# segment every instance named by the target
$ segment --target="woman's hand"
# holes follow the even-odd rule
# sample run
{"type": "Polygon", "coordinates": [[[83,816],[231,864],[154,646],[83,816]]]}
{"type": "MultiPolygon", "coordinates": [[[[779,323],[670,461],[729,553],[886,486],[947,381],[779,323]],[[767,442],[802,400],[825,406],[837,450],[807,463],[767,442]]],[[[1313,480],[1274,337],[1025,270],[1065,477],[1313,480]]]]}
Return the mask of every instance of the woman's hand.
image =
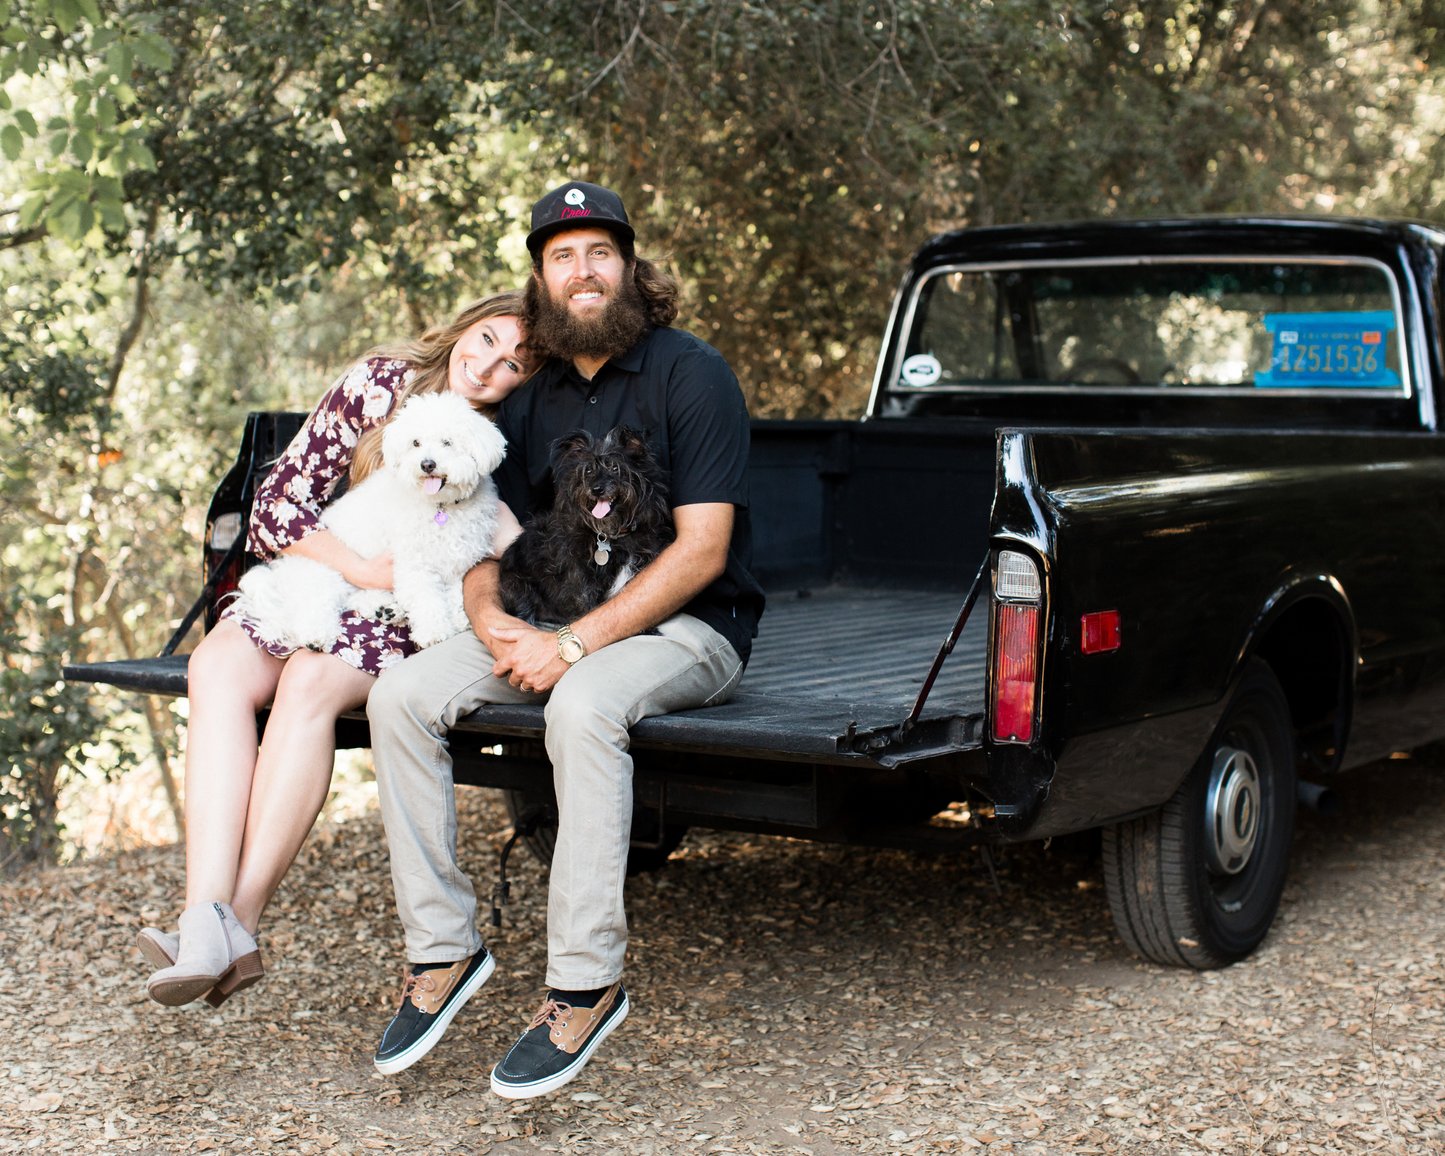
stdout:
{"type": "Polygon", "coordinates": [[[497,523],[492,542],[491,558],[499,559],[515,539],[521,535],[522,527],[506,503],[499,501],[497,523]]]}
{"type": "Polygon", "coordinates": [[[365,589],[392,590],[394,585],[393,558],[391,551],[385,551],[367,560],[357,555],[353,564],[342,571],[343,577],[354,586],[365,589]]]}
{"type": "Polygon", "coordinates": [[[364,589],[390,590],[394,588],[392,552],[387,551],[367,560],[345,545],[330,530],[320,529],[282,549],[281,554],[307,558],[327,565],[354,586],[364,589]]]}

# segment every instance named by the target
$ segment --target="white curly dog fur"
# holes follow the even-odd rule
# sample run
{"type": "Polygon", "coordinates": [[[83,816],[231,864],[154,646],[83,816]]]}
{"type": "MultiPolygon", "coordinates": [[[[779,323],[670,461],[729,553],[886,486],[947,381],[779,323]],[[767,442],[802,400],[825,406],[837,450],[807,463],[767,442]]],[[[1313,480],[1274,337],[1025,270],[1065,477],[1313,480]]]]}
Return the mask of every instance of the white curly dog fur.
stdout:
{"type": "Polygon", "coordinates": [[[310,558],[286,555],[244,574],[235,607],[266,641],[288,649],[327,650],[341,634],[341,615],[347,608],[379,621],[407,621],[413,642],[424,648],[469,629],[462,598],[462,576],[491,552],[499,502],[490,474],[500,465],[507,447],[502,433],[460,396],[447,392],[412,397],[383,429],[383,465],[324,511],[319,524],[365,559],[390,549],[394,559],[394,592],[360,589],[350,584],[334,569],[310,558]]]}

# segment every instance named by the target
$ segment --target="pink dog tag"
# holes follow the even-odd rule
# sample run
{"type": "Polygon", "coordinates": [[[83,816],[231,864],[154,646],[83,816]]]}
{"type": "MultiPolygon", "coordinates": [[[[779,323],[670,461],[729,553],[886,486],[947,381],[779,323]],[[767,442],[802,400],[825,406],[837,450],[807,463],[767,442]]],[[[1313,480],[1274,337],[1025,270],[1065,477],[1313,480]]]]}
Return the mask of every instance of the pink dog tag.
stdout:
{"type": "Polygon", "coordinates": [[[445,525],[449,520],[446,512],[440,509],[438,509],[434,516],[434,522],[439,526],[445,525]]]}

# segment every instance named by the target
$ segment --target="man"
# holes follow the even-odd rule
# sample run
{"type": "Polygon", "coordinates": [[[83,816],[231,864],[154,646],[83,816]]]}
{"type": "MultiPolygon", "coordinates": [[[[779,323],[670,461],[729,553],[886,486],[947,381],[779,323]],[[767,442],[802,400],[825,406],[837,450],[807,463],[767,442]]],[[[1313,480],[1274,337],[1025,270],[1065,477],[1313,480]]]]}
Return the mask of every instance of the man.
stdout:
{"type": "Polygon", "coordinates": [[[597,437],[620,424],[642,430],[669,483],[677,540],[605,605],[553,633],[512,618],[499,605],[497,563],[481,563],[465,579],[465,600],[474,633],[457,636],[390,668],[377,682],[368,705],[379,791],[410,967],[402,1002],[377,1051],[377,1069],[398,1072],[426,1054],[494,967],[475,925],[475,890],[457,867],[455,807],[446,733],[459,717],[484,704],[546,701],[546,747],[554,772],[560,822],[550,874],[547,995],[531,1026],[492,1072],[491,1088],[508,1099],[543,1095],[569,1082],[628,1013],[628,997],[620,982],[627,939],[623,894],[633,806],[628,729],[643,717],[723,702],[740,680],[764,600],[746,568],[751,554],[746,482],[749,422],[737,380],[721,356],[702,341],[668,326],[676,315],[676,283],[634,253],[634,233],[620,198],[603,187],[570,181],[535,204],[528,242],[534,265],[525,305],[529,341],[553,356],[530,384],[504,401],[497,419],[510,447],[496,478],[501,496],[520,520],[551,505],[552,443],[580,427],[597,437]]]}

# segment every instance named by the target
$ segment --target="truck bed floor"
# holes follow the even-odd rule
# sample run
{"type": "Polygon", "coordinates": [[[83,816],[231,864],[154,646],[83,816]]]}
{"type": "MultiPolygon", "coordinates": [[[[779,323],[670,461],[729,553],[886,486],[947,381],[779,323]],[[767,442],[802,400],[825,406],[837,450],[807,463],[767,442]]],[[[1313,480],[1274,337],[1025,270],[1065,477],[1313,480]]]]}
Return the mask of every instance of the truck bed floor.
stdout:
{"type": "MultiPolygon", "coordinates": [[[[797,592],[771,595],[740,692],[841,701],[910,709],[938,648],[952,626],[964,599],[960,593],[882,590],[830,587],[800,598],[797,592]]],[[[932,714],[947,705],[962,713],[982,712],[985,612],[977,610],[932,689],[928,705],[932,714]]]]}
{"type": "MultiPolygon", "coordinates": [[[[850,754],[849,735],[897,725],[907,716],[935,655],[962,605],[964,593],[873,589],[832,586],[801,596],[799,591],[771,594],[748,669],[734,697],[725,705],[642,720],[633,730],[633,745],[812,761],[850,754]]],[[[950,721],[947,744],[956,749],[977,745],[977,725],[983,714],[986,604],[978,607],[933,688],[921,722],[950,721]]],[[[170,658],[72,665],[65,669],[67,679],[109,683],[126,689],[177,696],[185,694],[185,655],[170,658]]],[[[540,738],[544,727],[541,706],[491,706],[461,719],[456,730],[511,737],[540,738]]]]}

